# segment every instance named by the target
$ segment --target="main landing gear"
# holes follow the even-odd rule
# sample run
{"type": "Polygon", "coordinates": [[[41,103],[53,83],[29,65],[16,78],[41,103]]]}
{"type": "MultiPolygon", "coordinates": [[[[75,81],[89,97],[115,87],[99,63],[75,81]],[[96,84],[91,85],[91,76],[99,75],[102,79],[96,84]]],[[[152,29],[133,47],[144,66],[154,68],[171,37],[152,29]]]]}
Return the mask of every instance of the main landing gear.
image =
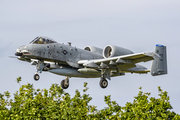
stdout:
{"type": "MultiPolygon", "coordinates": [[[[66,77],[65,79],[61,81],[61,86],[63,89],[67,89],[69,86],[69,77],[66,77]]],[[[100,82],[99,83],[101,88],[106,88],[108,86],[108,82],[105,78],[101,78],[100,82]]]]}
{"type": "Polygon", "coordinates": [[[37,73],[35,73],[34,78],[35,81],[38,81],[40,78],[39,74],[37,73]]]}
{"type": "Polygon", "coordinates": [[[67,89],[69,86],[69,77],[66,77],[65,79],[61,81],[61,86],[63,89],[67,89]]]}
{"type": "Polygon", "coordinates": [[[106,88],[108,86],[108,82],[105,78],[101,78],[100,82],[99,83],[101,88],[106,88]]]}
{"type": "MultiPolygon", "coordinates": [[[[110,71],[107,69],[102,69],[101,72],[101,78],[99,83],[101,88],[106,88],[108,85],[108,80],[107,82],[106,78],[110,80],[111,80],[110,75],[110,71]]],[[[104,65],[106,64],[101,64],[104,65]]]]}

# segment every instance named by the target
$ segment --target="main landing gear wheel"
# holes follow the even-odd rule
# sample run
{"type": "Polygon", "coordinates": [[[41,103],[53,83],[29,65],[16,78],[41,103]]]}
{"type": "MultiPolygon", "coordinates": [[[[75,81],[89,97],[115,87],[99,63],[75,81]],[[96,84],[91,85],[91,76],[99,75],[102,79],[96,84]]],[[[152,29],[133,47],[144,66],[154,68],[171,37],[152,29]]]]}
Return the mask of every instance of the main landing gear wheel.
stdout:
{"type": "Polygon", "coordinates": [[[40,77],[38,74],[35,74],[34,76],[34,80],[38,81],[40,77]]]}
{"type": "Polygon", "coordinates": [[[101,88],[106,88],[108,85],[108,81],[106,79],[102,78],[101,79],[99,83],[101,88]]]}
{"type": "Polygon", "coordinates": [[[69,86],[69,81],[67,82],[66,80],[62,80],[61,82],[61,86],[63,89],[67,89],[69,86]]]}

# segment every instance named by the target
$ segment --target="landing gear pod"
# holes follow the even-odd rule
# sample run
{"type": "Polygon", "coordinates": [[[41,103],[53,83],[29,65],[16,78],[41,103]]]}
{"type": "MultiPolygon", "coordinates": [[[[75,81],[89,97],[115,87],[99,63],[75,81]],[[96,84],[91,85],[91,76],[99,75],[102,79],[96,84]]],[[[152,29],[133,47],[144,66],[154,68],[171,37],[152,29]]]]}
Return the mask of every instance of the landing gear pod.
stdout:
{"type": "Polygon", "coordinates": [[[167,74],[167,59],[166,50],[166,46],[158,44],[157,44],[155,48],[155,53],[159,55],[161,57],[159,58],[154,58],[153,63],[152,61],[151,71],[151,75],[154,76],[160,75],[167,74]]]}

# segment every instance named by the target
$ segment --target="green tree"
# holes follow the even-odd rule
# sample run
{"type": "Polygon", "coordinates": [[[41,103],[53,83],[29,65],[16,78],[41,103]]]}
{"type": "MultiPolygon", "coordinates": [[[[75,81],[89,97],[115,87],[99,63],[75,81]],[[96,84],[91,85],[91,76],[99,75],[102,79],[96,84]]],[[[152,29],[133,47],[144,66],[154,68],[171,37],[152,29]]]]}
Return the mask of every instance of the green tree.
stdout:
{"type": "MultiPolygon", "coordinates": [[[[170,99],[166,91],[162,92],[164,91],[159,87],[158,86],[159,98],[157,99],[153,97],[150,97],[150,93],[143,93],[141,90],[136,97],[134,97],[134,101],[132,103],[128,102],[126,104],[124,107],[119,106],[115,101],[111,101],[110,98],[110,96],[105,96],[105,101],[108,106],[108,107],[102,110],[100,110],[100,114],[106,119],[111,119],[130,120],[180,120],[180,115],[175,113],[176,112],[170,111],[172,110],[172,106],[170,104],[169,99],[170,99]]],[[[140,90],[142,89],[140,88],[139,88],[140,90]]]]}
{"type": "MultiPolygon", "coordinates": [[[[75,91],[76,94],[72,97],[67,93],[57,84],[52,84],[49,90],[45,89],[39,90],[41,89],[34,89],[33,85],[28,83],[27,85],[21,85],[18,91],[14,93],[13,99],[10,98],[10,93],[7,91],[0,95],[0,119],[10,120],[22,120],[20,119],[26,120],[33,119],[40,120],[44,119],[49,120],[64,120],[75,119],[82,120],[80,119],[95,120],[103,119],[126,120],[142,120],[146,119],[157,120],[172,120],[170,119],[179,120],[180,116],[174,112],[172,112],[172,106],[170,105],[169,98],[166,91],[162,92],[164,91],[159,87],[158,89],[159,93],[159,98],[150,97],[150,93],[143,93],[141,90],[135,98],[134,96],[134,101],[131,103],[128,102],[124,107],[119,106],[115,101],[111,101],[110,96],[105,96],[104,102],[109,106],[101,110],[97,110],[95,106],[88,104],[93,99],[85,92],[88,90],[87,83],[84,83],[84,88],[82,96],[78,90],[75,91]]],[[[21,77],[17,78],[18,84],[21,80],[21,77]]]]}

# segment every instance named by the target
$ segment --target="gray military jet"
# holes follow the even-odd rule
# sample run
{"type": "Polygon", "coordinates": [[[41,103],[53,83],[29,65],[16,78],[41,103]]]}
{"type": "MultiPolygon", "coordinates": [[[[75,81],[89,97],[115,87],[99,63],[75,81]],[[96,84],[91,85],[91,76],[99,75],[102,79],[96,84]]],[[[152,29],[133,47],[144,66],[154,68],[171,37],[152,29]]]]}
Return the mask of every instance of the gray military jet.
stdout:
{"type": "Polygon", "coordinates": [[[101,88],[106,88],[108,85],[108,81],[105,79],[111,79],[111,77],[120,76],[125,75],[125,73],[137,73],[142,74],[150,72],[152,76],[167,74],[167,65],[166,50],[166,46],[157,44],[154,52],[148,52],[134,53],[130,50],[120,47],[112,45],[108,45],[103,49],[91,46],[88,46],[83,49],[81,49],[71,46],[71,43],[67,44],[68,45],[58,43],[52,39],[45,37],[40,36],[32,40],[28,45],[22,46],[17,49],[15,54],[19,60],[26,61],[31,63],[31,65],[36,65],[37,72],[35,73],[34,78],[37,81],[40,77],[38,73],[42,73],[42,71],[47,71],[58,75],[67,76],[63,81],[62,79],[61,85],[63,89],[67,89],[69,86],[69,77],[94,78],[100,78],[100,84],[101,88]],[[147,70],[147,68],[136,63],[150,61],[153,60],[151,70],[147,70]]]}

